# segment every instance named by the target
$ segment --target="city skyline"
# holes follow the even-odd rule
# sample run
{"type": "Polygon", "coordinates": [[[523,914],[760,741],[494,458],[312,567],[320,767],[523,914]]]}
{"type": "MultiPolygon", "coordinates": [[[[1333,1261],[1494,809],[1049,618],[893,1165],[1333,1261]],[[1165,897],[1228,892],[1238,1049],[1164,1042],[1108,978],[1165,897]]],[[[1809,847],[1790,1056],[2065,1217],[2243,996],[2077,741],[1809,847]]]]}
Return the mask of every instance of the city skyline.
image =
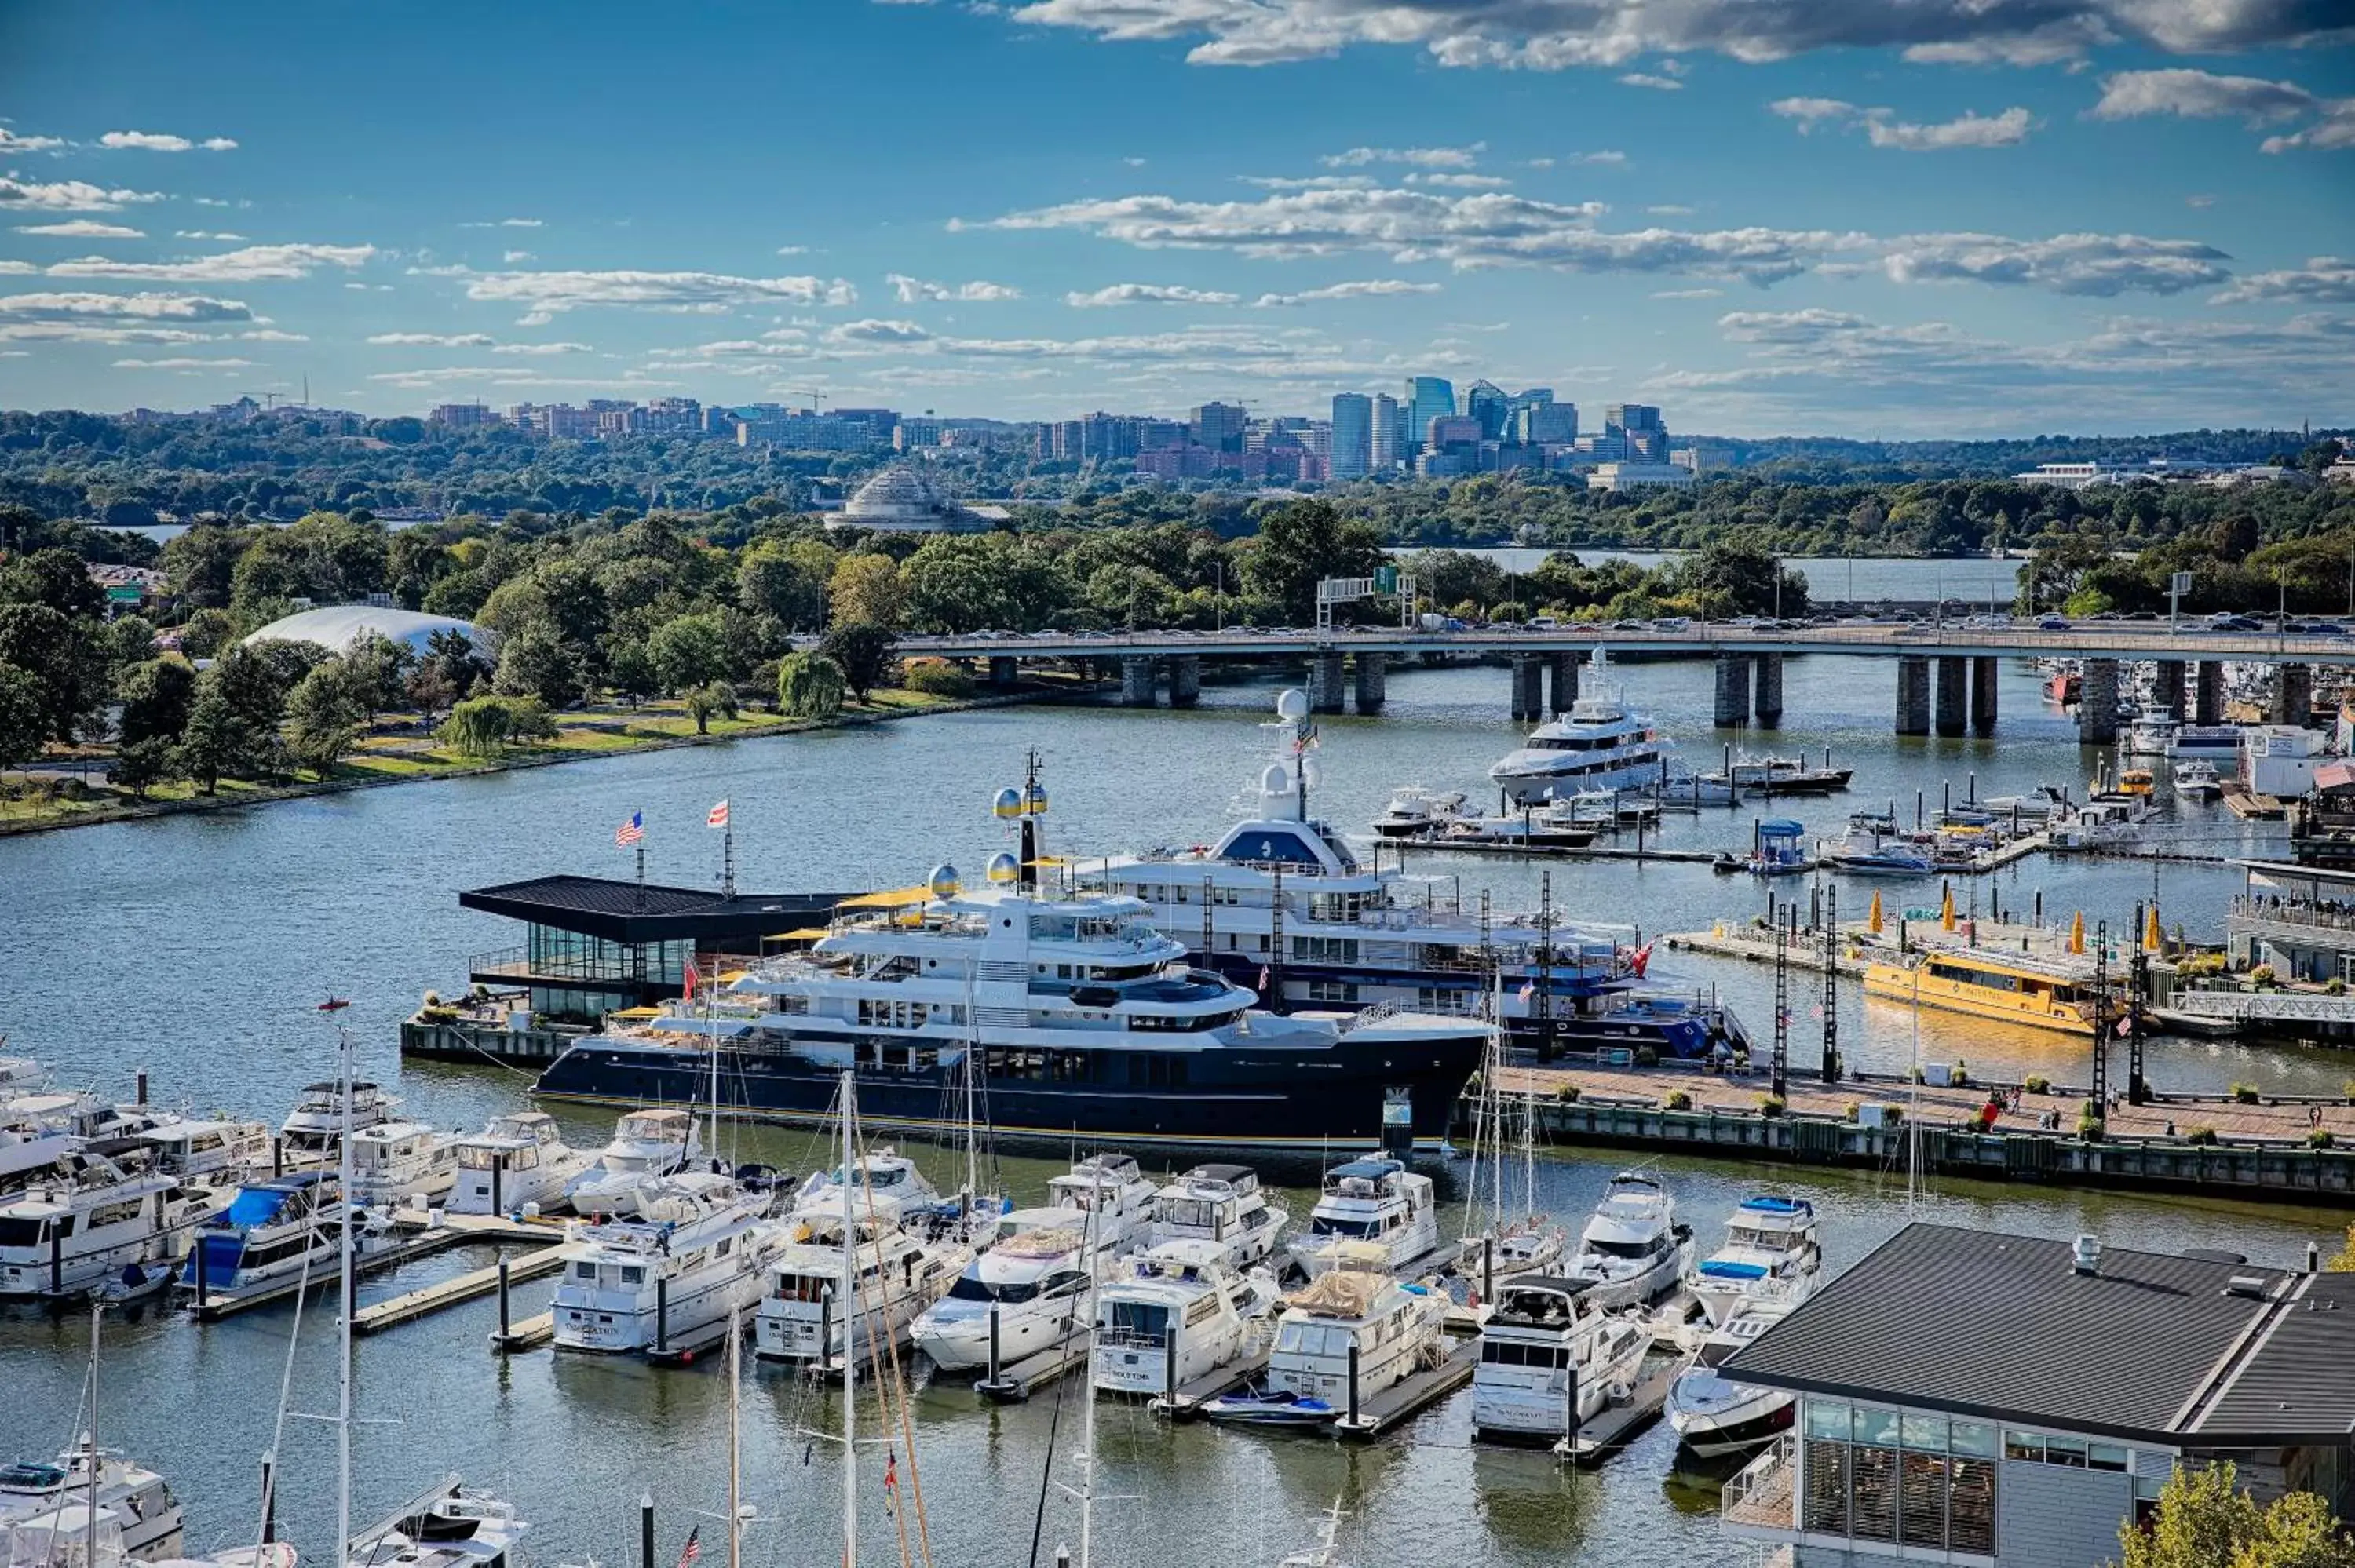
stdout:
{"type": "Polygon", "coordinates": [[[1923,6],[1895,30],[1833,13],[1814,23],[1638,4],[1602,16],[1576,4],[1390,6],[1381,30],[1340,0],[1221,5],[1053,0],[1009,8],[843,4],[773,29],[738,16],[585,7],[559,33],[511,16],[472,17],[464,51],[427,28],[371,32],[370,68],[396,91],[352,95],[349,18],[126,8],[19,15],[8,26],[23,77],[0,103],[0,407],[199,408],[250,393],[392,415],[443,403],[581,403],[594,397],[868,407],[1031,421],[1113,408],[1171,418],[1208,401],[1323,418],[1337,393],[1398,398],[1416,376],[1673,408],[1681,427],[1730,435],[1975,436],[2343,422],[2355,379],[2355,69],[2344,40],[2296,5],[1923,6]]]}

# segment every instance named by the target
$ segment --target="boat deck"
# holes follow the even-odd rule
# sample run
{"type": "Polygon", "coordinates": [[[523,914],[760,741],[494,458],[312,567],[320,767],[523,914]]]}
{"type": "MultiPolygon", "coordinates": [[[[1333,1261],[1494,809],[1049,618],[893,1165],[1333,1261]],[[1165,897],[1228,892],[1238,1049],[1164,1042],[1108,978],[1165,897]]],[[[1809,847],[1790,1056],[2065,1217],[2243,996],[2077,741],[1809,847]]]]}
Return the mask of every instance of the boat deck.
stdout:
{"type": "Polygon", "coordinates": [[[1147,1403],[1149,1409],[1180,1422],[1195,1420],[1205,1404],[1261,1376],[1266,1369],[1272,1357],[1273,1336],[1261,1336],[1266,1342],[1233,1361],[1179,1385],[1175,1393],[1154,1396],[1147,1403]]]}
{"type": "Polygon", "coordinates": [[[1017,1361],[1000,1364],[994,1376],[986,1372],[973,1381],[972,1387],[984,1400],[995,1404],[1014,1404],[1027,1402],[1033,1393],[1076,1366],[1083,1369],[1088,1365],[1090,1340],[1086,1334],[1073,1333],[1062,1341],[1017,1361]]]}
{"type": "MultiPolygon", "coordinates": [[[[553,1253],[552,1242],[560,1239],[545,1225],[532,1225],[491,1215],[445,1215],[438,1224],[428,1224],[423,1216],[407,1210],[395,1216],[395,1229],[410,1233],[405,1238],[358,1257],[355,1272],[363,1277],[461,1245],[520,1241],[536,1242],[553,1253]]],[[[294,1297],[299,1287],[315,1293],[341,1276],[341,1266],[334,1261],[310,1268],[307,1278],[300,1271],[240,1289],[207,1286],[199,1297],[187,1302],[188,1313],[199,1321],[213,1321],[294,1297]]],[[[496,1286],[496,1269],[474,1271],[490,1277],[485,1286],[433,1301],[424,1310],[468,1298],[496,1286]]],[[[361,1320],[368,1312],[400,1305],[410,1298],[403,1297],[354,1313],[354,1331],[362,1332],[361,1320]]],[[[409,1296],[432,1295],[456,1282],[445,1282],[409,1296]]]]}

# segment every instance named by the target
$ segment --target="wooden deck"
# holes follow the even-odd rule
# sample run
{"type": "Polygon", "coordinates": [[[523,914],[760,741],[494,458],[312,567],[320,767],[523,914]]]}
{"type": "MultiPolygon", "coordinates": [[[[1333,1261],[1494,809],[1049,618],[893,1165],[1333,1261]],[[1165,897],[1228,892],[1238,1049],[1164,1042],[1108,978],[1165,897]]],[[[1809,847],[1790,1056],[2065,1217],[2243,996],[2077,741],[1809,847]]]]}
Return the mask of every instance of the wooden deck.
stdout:
{"type": "Polygon", "coordinates": [[[1597,1466],[1624,1447],[1660,1415],[1671,1384],[1689,1362],[1682,1358],[1656,1358],[1624,1401],[1614,1401],[1580,1425],[1577,1431],[1554,1447],[1555,1456],[1582,1468],[1597,1466]]]}
{"type": "Polygon", "coordinates": [[[1401,1382],[1359,1401],[1358,1416],[1354,1422],[1346,1413],[1331,1425],[1336,1435],[1348,1441],[1372,1441],[1469,1383],[1476,1371],[1479,1354],[1479,1341],[1476,1337],[1457,1344],[1437,1366],[1416,1372],[1401,1382]]]}

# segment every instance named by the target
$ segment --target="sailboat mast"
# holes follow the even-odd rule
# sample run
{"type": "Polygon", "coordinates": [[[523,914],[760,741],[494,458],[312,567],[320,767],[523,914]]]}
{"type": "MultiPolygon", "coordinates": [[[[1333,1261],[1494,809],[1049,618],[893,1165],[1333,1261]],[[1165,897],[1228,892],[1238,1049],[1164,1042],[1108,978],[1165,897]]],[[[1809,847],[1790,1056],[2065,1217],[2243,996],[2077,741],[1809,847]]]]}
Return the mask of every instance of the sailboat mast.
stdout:
{"type": "Polygon", "coordinates": [[[352,1148],[355,1127],[350,1033],[339,1023],[339,1066],[342,1125],[338,1139],[338,1172],[337,1193],[340,1211],[339,1343],[337,1532],[336,1548],[337,1563],[346,1561],[351,1537],[351,1433],[353,1375],[354,1244],[350,1194],[353,1181],[352,1148]]]}
{"type": "Polygon", "coordinates": [[[844,1412],[843,1520],[845,1568],[856,1568],[858,1558],[858,1488],[856,1453],[857,1362],[856,1247],[853,1190],[857,1178],[855,1160],[856,1077],[847,1069],[841,1076],[843,1180],[841,1187],[843,1237],[839,1317],[844,1346],[844,1412]]]}
{"type": "Polygon", "coordinates": [[[730,1306],[727,1339],[727,1376],[729,1393],[728,1451],[728,1559],[729,1568],[741,1568],[741,1554],[742,1515],[741,1502],[741,1408],[740,1321],[730,1306]]]}
{"type": "Polygon", "coordinates": [[[97,1520],[102,1450],[100,1446],[100,1344],[103,1298],[93,1293],[89,1383],[90,1386],[89,1458],[90,1467],[86,1507],[86,1531],[85,1568],[96,1568],[97,1520]]]}

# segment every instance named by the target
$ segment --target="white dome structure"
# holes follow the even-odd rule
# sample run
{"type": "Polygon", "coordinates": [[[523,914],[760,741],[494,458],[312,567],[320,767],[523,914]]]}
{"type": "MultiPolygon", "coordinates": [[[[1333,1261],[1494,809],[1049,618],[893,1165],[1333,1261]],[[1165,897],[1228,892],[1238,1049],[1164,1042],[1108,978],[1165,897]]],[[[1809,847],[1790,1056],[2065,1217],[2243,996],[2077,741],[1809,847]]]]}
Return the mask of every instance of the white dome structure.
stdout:
{"type": "Polygon", "coordinates": [[[982,532],[1007,515],[1000,507],[968,507],[943,496],[927,477],[907,463],[890,466],[860,487],[828,525],[899,532],[982,532]]]}
{"type": "Polygon", "coordinates": [[[355,604],[306,609],[278,620],[244,638],[246,646],[271,641],[306,641],[339,654],[372,633],[404,645],[421,656],[427,652],[432,634],[442,631],[460,632],[486,655],[496,652],[499,635],[464,620],[386,607],[355,604]]]}

